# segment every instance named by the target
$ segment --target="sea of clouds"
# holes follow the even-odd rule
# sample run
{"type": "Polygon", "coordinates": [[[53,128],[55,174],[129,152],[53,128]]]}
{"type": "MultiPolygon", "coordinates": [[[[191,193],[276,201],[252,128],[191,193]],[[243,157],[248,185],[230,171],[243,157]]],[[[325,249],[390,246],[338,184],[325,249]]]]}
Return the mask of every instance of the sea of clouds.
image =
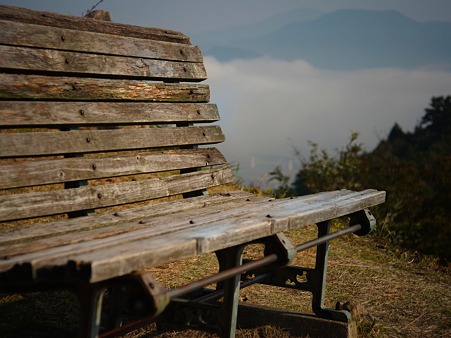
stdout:
{"type": "Polygon", "coordinates": [[[223,63],[208,55],[205,60],[211,91],[211,102],[218,104],[221,117],[220,123],[226,135],[226,142],[220,147],[230,161],[239,164],[239,175],[248,183],[260,184],[266,180],[267,173],[279,165],[291,176],[300,168],[293,151],[294,146],[307,158],[309,151],[308,140],[318,143],[319,147],[327,149],[331,154],[346,144],[352,131],[360,132],[359,140],[369,152],[386,137],[396,121],[404,131],[412,131],[420,120],[432,96],[451,95],[451,71],[445,67],[431,67],[412,70],[384,68],[349,71],[333,71],[317,69],[301,59],[290,62],[266,58],[247,60],[239,60],[223,63]]]}

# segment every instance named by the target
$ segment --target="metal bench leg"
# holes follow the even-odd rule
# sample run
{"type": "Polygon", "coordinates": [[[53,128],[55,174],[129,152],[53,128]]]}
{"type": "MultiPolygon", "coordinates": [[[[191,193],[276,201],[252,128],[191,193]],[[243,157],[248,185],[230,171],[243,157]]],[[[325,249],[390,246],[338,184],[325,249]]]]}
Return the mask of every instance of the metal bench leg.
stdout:
{"type": "Polygon", "coordinates": [[[78,294],[80,303],[80,316],[79,337],[84,338],[90,337],[91,338],[98,337],[100,328],[100,323],[103,297],[105,289],[86,286],[83,290],[79,290],[78,294]]]}
{"type": "MultiPolygon", "coordinates": [[[[237,322],[238,307],[239,303],[240,280],[241,276],[237,275],[231,278],[230,278],[223,282],[223,286],[224,294],[223,303],[221,307],[221,314],[220,323],[222,331],[221,337],[230,338],[235,337],[237,322]]],[[[240,245],[240,246],[225,249],[217,253],[217,255],[220,267],[220,271],[239,266],[242,264],[242,258],[244,246],[240,245]]]]}
{"type": "Polygon", "coordinates": [[[203,283],[195,282],[193,289],[190,284],[187,289],[183,287],[169,291],[171,298],[171,303],[167,313],[168,316],[173,318],[173,322],[182,326],[194,329],[219,331],[221,337],[228,338],[235,337],[238,311],[241,274],[235,270],[241,267],[242,263],[242,256],[245,245],[240,245],[215,252],[219,263],[219,272],[225,274],[219,281],[214,278],[209,278],[209,284],[216,283],[216,292],[203,290],[201,290],[203,283]],[[216,302],[219,298],[223,298],[223,302],[216,302]],[[178,295],[181,292],[184,298],[179,298],[178,295]],[[184,292],[192,289],[194,292],[189,293],[184,292]],[[211,298],[208,296],[214,294],[216,295],[211,298]]]}
{"type": "MultiPolygon", "coordinates": [[[[345,311],[340,311],[333,309],[324,307],[325,290],[326,284],[327,267],[328,261],[329,241],[317,246],[316,261],[315,269],[308,271],[310,282],[310,286],[312,294],[312,308],[315,314],[320,317],[346,322],[350,321],[351,318],[349,312],[345,311]]],[[[326,221],[317,224],[318,230],[318,238],[330,234],[331,221],[326,221]]]]}

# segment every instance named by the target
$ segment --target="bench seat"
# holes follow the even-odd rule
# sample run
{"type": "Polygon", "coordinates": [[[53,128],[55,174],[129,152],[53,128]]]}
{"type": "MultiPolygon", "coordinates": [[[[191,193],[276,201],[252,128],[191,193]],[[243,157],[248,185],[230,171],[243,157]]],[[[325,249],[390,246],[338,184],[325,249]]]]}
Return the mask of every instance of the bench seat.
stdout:
{"type": "Polygon", "coordinates": [[[147,267],[156,266],[184,258],[212,252],[273,235],[281,232],[301,228],[328,219],[332,219],[351,214],[362,209],[362,205],[366,207],[378,204],[383,200],[385,194],[372,190],[357,192],[341,190],[293,198],[276,200],[239,191],[215,194],[162,203],[77,219],[58,221],[47,223],[38,229],[32,230],[35,225],[9,229],[1,233],[0,242],[0,277],[14,286],[25,282],[48,281],[55,277],[58,281],[66,275],[73,277],[77,274],[91,282],[97,282],[124,275],[147,267]]]}

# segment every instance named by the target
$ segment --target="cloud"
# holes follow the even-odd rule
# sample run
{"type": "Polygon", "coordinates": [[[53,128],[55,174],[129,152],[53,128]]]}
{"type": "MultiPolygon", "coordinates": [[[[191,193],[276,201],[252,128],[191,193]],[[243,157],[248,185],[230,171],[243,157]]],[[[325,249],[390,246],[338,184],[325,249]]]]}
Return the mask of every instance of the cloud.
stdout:
{"type": "Polygon", "coordinates": [[[308,156],[308,140],[318,143],[320,147],[332,151],[345,145],[352,131],[360,132],[360,140],[369,151],[377,145],[381,138],[385,138],[396,121],[406,131],[412,131],[422,116],[432,96],[450,95],[451,81],[450,72],[441,70],[420,70],[376,69],[353,71],[329,71],[317,69],[302,60],[288,62],[264,58],[253,60],[240,60],[222,63],[211,57],[206,57],[205,61],[211,90],[211,101],[217,103],[222,117],[221,123],[227,138],[226,143],[221,147],[229,160],[240,163],[240,173],[246,181],[256,181],[277,165],[288,167],[293,158],[292,145],[308,156]]]}

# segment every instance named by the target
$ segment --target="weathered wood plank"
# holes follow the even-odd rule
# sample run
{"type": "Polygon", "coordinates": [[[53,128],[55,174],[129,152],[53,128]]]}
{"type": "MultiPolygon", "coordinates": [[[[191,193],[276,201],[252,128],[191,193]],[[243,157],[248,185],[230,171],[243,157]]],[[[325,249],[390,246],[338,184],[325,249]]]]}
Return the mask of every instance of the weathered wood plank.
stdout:
{"type": "MultiPolygon", "coordinates": [[[[88,264],[92,272],[91,281],[101,280],[137,269],[168,262],[167,259],[176,260],[187,256],[165,255],[177,250],[177,243],[181,244],[192,239],[196,240],[196,254],[213,251],[267,236],[278,232],[301,227],[361,210],[362,206],[369,207],[383,202],[386,193],[369,190],[360,193],[345,191],[322,193],[302,198],[271,201],[261,199],[239,207],[205,214],[203,209],[198,216],[183,213],[165,216],[161,218],[145,220],[143,224],[148,226],[135,232],[128,232],[109,237],[98,236],[94,242],[85,242],[74,245],[49,249],[48,253],[43,252],[31,254],[28,260],[36,269],[54,264],[65,265],[68,258],[78,262],[88,264]],[[161,244],[158,239],[167,239],[166,244],[161,244]],[[160,228],[154,230],[154,225],[160,228]],[[138,264],[137,257],[141,259],[138,264]]],[[[21,258],[13,258],[16,263],[21,262],[21,258]]]]}
{"type": "Polygon", "coordinates": [[[116,35],[97,33],[53,27],[21,23],[17,22],[0,20],[0,44],[73,51],[112,55],[129,56],[148,58],[164,60],[199,62],[203,62],[201,53],[198,47],[183,43],[173,43],[169,42],[120,36],[116,35]]]}
{"type": "Polygon", "coordinates": [[[180,103],[128,102],[60,102],[38,101],[0,101],[0,128],[45,126],[44,127],[69,125],[70,126],[122,124],[157,124],[186,122],[191,123],[205,123],[219,121],[219,115],[216,104],[196,103],[180,103]]]}
{"type": "Polygon", "coordinates": [[[64,15],[41,11],[30,10],[28,9],[10,6],[0,5],[0,19],[3,20],[19,22],[77,30],[111,34],[129,37],[135,37],[139,38],[190,44],[189,37],[179,32],[165,29],[153,28],[148,28],[124,24],[95,20],[87,18],[64,15]]]}
{"type": "MultiPolygon", "coordinates": [[[[0,244],[9,246],[4,250],[0,250],[0,257],[5,256],[12,257],[19,254],[30,253],[45,249],[79,243],[76,250],[90,250],[90,244],[80,244],[95,239],[111,238],[95,245],[98,250],[102,246],[110,246],[141,239],[167,235],[174,232],[178,232],[193,228],[193,224],[203,227],[209,224],[225,222],[238,217],[243,221],[255,219],[265,219],[265,224],[269,221],[266,217],[268,210],[283,210],[287,208],[287,200],[274,200],[266,198],[256,198],[246,195],[237,200],[237,194],[222,194],[222,203],[210,204],[207,209],[205,205],[197,205],[197,208],[174,208],[175,205],[182,205],[182,201],[171,202],[158,205],[161,210],[151,215],[148,209],[134,210],[133,216],[121,214],[112,219],[107,216],[101,216],[94,219],[83,218],[71,226],[66,225],[63,231],[58,231],[58,222],[47,225],[41,225],[41,228],[27,234],[22,230],[6,232],[0,238],[0,244]],[[165,212],[168,207],[172,212],[165,212]]],[[[306,196],[296,199],[296,214],[310,212],[323,207],[327,198],[336,200],[338,195],[349,194],[346,192],[329,192],[306,196]]],[[[271,228],[272,233],[276,230],[271,228]]]]}
{"type": "Polygon", "coordinates": [[[69,125],[70,126],[124,124],[158,124],[188,122],[186,123],[214,122],[219,120],[218,108],[215,104],[193,103],[115,102],[85,102],[11,101],[0,101],[0,128],[45,126],[44,127],[69,125]]]}
{"type": "Polygon", "coordinates": [[[224,135],[219,126],[195,126],[191,127],[143,128],[108,130],[77,130],[61,132],[34,132],[0,133],[0,157],[11,157],[45,155],[70,154],[137,149],[146,149],[150,148],[189,145],[197,145],[218,143],[224,141],[224,135]]]}
{"type": "MultiPolygon", "coordinates": [[[[47,224],[42,224],[34,229],[33,234],[20,228],[15,231],[3,231],[0,236],[0,257],[7,256],[9,260],[16,256],[33,254],[34,259],[41,257],[39,251],[70,245],[76,245],[77,250],[91,250],[88,241],[102,239],[96,248],[104,247],[132,241],[142,238],[161,236],[192,227],[191,220],[209,216],[217,220],[220,214],[224,218],[231,214],[237,213],[236,209],[243,206],[248,206],[263,198],[253,199],[240,197],[236,195],[216,195],[216,198],[202,197],[202,203],[191,202],[192,198],[150,205],[145,208],[133,208],[134,214],[126,214],[120,213],[101,215],[94,218],[79,218],[80,223],[65,221],[54,222],[47,224]]],[[[43,252],[43,257],[47,257],[49,253],[43,252]]],[[[67,249],[73,252],[74,248],[67,249]]]]}
{"type": "MultiPolygon", "coordinates": [[[[261,200],[268,200],[267,197],[258,196],[242,191],[232,191],[227,193],[217,193],[170,201],[129,208],[109,213],[90,215],[80,218],[59,220],[45,223],[24,225],[19,227],[5,228],[0,231],[0,248],[1,252],[0,257],[10,254],[10,250],[13,246],[27,243],[25,247],[21,247],[15,254],[22,255],[33,252],[32,248],[28,245],[43,239],[58,238],[75,233],[87,233],[87,231],[94,231],[114,227],[125,227],[129,224],[133,224],[134,229],[148,228],[150,224],[139,223],[142,219],[155,218],[176,213],[183,212],[190,217],[190,212],[194,213],[192,216],[201,214],[200,208],[207,213],[212,212],[211,209],[217,207],[223,210],[233,207],[238,203],[244,205],[252,203],[261,200]],[[138,228],[134,227],[138,224],[138,228]]],[[[84,239],[79,236],[75,242],[90,240],[89,235],[84,239]]]]}
{"type": "Polygon", "coordinates": [[[229,169],[213,169],[192,173],[138,181],[134,181],[112,184],[81,187],[80,188],[0,196],[0,221],[4,221],[65,213],[80,210],[86,210],[131,203],[175,195],[233,182],[233,175],[229,169]]]}
{"type": "MultiPolygon", "coordinates": [[[[104,241],[102,245],[113,245],[141,239],[164,235],[193,228],[193,223],[198,227],[208,227],[208,224],[227,222],[238,217],[242,221],[260,219],[272,223],[272,219],[279,219],[293,215],[301,216],[303,224],[298,224],[299,227],[315,223],[319,214],[325,221],[330,217],[337,217],[336,205],[343,207],[357,200],[369,206],[373,205],[376,199],[381,197],[380,193],[371,190],[360,193],[343,190],[319,193],[300,197],[294,199],[281,199],[277,200],[246,195],[235,192],[221,195],[222,203],[216,202],[204,205],[197,205],[197,208],[183,208],[189,202],[182,201],[170,202],[157,205],[160,209],[157,213],[152,206],[144,208],[132,209],[133,213],[129,212],[117,214],[113,217],[106,215],[95,218],[88,218],[78,219],[76,223],[56,222],[47,225],[43,225],[33,233],[26,233],[26,229],[19,229],[6,232],[0,239],[1,244],[10,244],[6,251],[0,251],[0,255],[6,255],[8,250],[8,257],[20,253],[31,253],[39,249],[63,246],[69,244],[82,243],[95,239],[112,237],[109,241],[104,241]],[[14,246],[14,241],[20,241],[19,246],[14,246]],[[324,215],[325,211],[333,214],[324,215]],[[59,224],[64,225],[59,231],[59,224]],[[10,252],[13,247],[15,252],[10,252]]],[[[275,233],[297,228],[291,224],[283,223],[277,228],[271,225],[271,232],[275,233]]],[[[79,245],[76,249],[82,249],[83,245],[79,245]]],[[[244,224],[242,230],[246,232],[244,224]]],[[[100,249],[100,242],[96,247],[100,249]]],[[[344,214],[349,213],[343,209],[344,214]]],[[[202,199],[208,201],[207,197],[202,199]]]]}
{"type": "MultiPolygon", "coordinates": [[[[103,240],[96,244],[96,249],[107,247],[141,239],[162,236],[175,232],[206,226],[211,223],[227,222],[238,217],[242,220],[265,219],[265,222],[271,221],[267,216],[268,210],[280,212],[295,205],[297,214],[309,215],[309,213],[317,214],[318,209],[331,206],[332,201],[338,201],[341,197],[348,200],[350,194],[354,196],[353,192],[343,191],[335,191],[300,197],[295,200],[277,200],[253,196],[248,194],[244,195],[236,192],[221,195],[219,200],[211,202],[211,197],[201,198],[210,204],[196,204],[197,208],[186,207],[186,200],[165,203],[157,205],[159,209],[157,213],[154,206],[142,207],[118,213],[113,217],[106,215],[77,219],[77,222],[63,221],[42,225],[32,233],[27,233],[27,229],[20,229],[3,232],[0,241],[3,246],[8,245],[2,252],[0,249],[0,255],[11,257],[18,254],[32,253],[41,249],[47,249],[72,244],[81,243],[68,251],[80,253],[91,250],[91,244],[81,244],[97,238],[103,240]]],[[[305,225],[314,223],[310,219],[306,219],[305,225]]],[[[32,256],[37,259],[39,254],[32,256]]],[[[277,231],[272,226],[271,231],[277,231]]]]}
{"type": "Polygon", "coordinates": [[[53,72],[67,74],[74,74],[112,76],[116,78],[128,78],[132,77],[154,79],[168,79],[182,81],[193,81],[198,82],[206,79],[206,72],[203,63],[184,62],[120,56],[91,54],[44,49],[12,46],[4,46],[0,45],[0,69],[6,69],[23,70],[35,72],[53,72]]]}
{"type": "Polygon", "coordinates": [[[138,101],[181,102],[194,102],[205,103],[209,101],[209,85],[194,84],[157,83],[145,80],[123,80],[88,78],[66,77],[35,75],[13,74],[0,74],[0,99],[29,99],[52,100],[112,101],[117,100],[138,101]]]}
{"type": "MultiPolygon", "coordinates": [[[[262,215],[247,215],[243,217],[238,216],[216,222],[211,222],[163,236],[157,236],[145,240],[141,239],[127,245],[124,243],[106,250],[73,256],[74,261],[85,262],[90,266],[92,282],[110,278],[118,273],[127,273],[147,266],[146,258],[154,265],[168,263],[167,259],[174,259],[174,256],[159,255],[160,251],[154,250],[153,239],[167,239],[167,244],[159,243],[159,249],[164,253],[177,249],[177,242],[183,243],[192,239],[196,239],[196,254],[212,252],[274,234],[274,228],[283,228],[279,224],[289,225],[293,217],[298,219],[298,228],[312,224],[307,217],[304,222],[300,222],[302,215],[289,213],[284,215],[280,215],[270,219],[262,215]],[[117,249],[121,253],[115,257],[113,256],[117,249]],[[137,253],[142,260],[136,260],[137,253]]],[[[354,212],[362,209],[355,207],[343,203],[337,206],[332,203],[317,210],[311,210],[316,216],[309,215],[317,222],[325,220],[324,215],[333,215],[333,218],[342,216],[349,212],[354,212]]],[[[380,197],[374,197],[377,205],[384,200],[385,194],[379,193],[380,197]]],[[[361,201],[369,207],[375,204],[361,201]]],[[[274,210],[270,208],[269,212],[277,213],[277,209],[274,210]]],[[[187,258],[182,256],[175,259],[187,258]]],[[[37,262],[39,267],[42,262],[37,262]]]]}
{"type": "Polygon", "coordinates": [[[118,156],[95,158],[91,157],[87,158],[80,157],[38,161],[22,161],[11,164],[0,165],[0,189],[5,189],[68,182],[82,180],[87,180],[129,175],[149,173],[172,170],[176,170],[199,167],[212,166],[226,163],[224,156],[215,148],[209,149],[200,149],[169,151],[150,153],[138,153],[128,156],[118,156]]]}

